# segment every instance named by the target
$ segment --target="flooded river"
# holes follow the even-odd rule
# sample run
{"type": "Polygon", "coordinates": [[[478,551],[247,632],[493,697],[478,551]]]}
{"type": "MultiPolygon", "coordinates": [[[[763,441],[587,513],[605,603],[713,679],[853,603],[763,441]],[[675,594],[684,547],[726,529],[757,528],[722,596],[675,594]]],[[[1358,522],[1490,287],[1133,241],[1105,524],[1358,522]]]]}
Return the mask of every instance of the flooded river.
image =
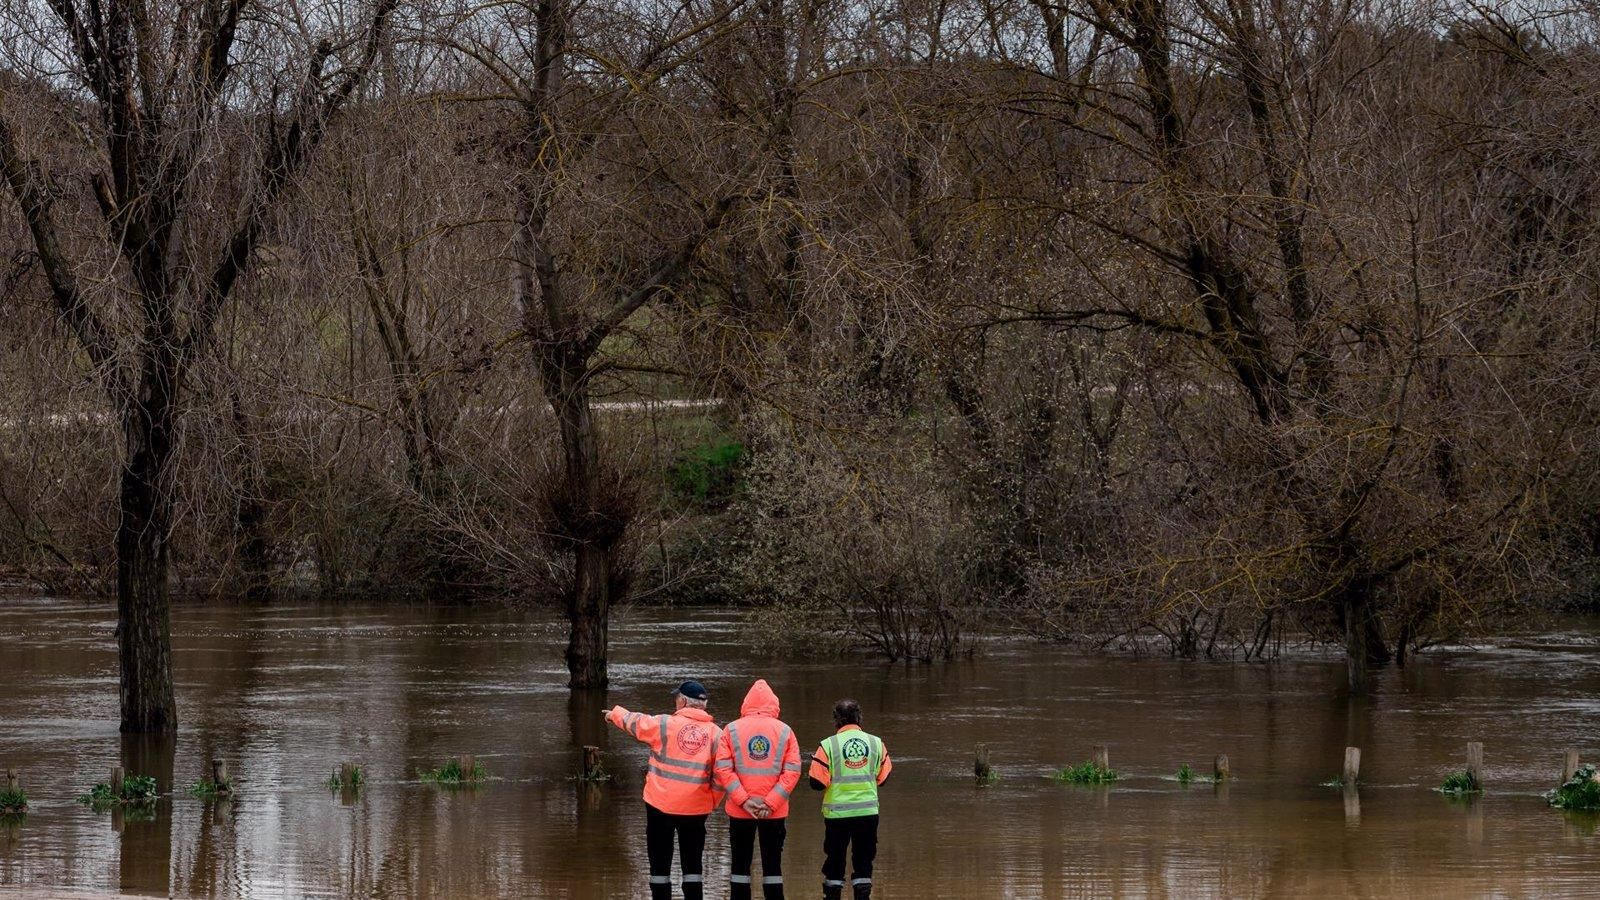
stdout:
{"type": "MultiPolygon", "coordinates": [[[[1537,794],[1556,780],[1566,746],[1600,758],[1600,628],[1592,624],[1429,657],[1407,670],[1387,670],[1370,701],[1346,702],[1339,660],[1308,656],[1262,666],[1101,657],[1020,642],[989,646],[977,660],[930,668],[842,662],[767,662],[748,651],[733,613],[624,613],[614,632],[611,702],[648,710],[665,708],[669,686],[691,676],[707,683],[718,719],[731,718],[751,679],[766,676],[783,698],[785,717],[809,744],[827,734],[832,700],[854,695],[895,758],[895,777],[886,788],[877,898],[1061,898],[1091,896],[1592,896],[1600,883],[1597,819],[1548,809],[1537,794]],[[1487,794],[1475,803],[1454,802],[1433,791],[1474,739],[1485,743],[1487,794]],[[1108,789],[1052,782],[1051,769],[1085,760],[1102,743],[1124,778],[1108,789]],[[1223,788],[1176,783],[1180,763],[1208,773],[1215,753],[1228,753],[1237,780],[1223,788]],[[1355,797],[1318,785],[1338,774],[1345,745],[1363,747],[1363,786],[1355,797]],[[988,743],[1002,779],[979,789],[970,776],[974,745],[988,743]]],[[[408,607],[180,607],[174,621],[181,730],[174,745],[122,739],[116,729],[116,678],[111,611],[101,604],[0,599],[0,766],[21,769],[32,809],[22,822],[0,823],[0,895],[94,895],[619,898],[647,897],[639,779],[643,750],[601,722],[601,700],[573,701],[564,687],[559,623],[508,610],[408,607]],[[156,776],[164,793],[154,821],[129,821],[73,802],[116,764],[156,776]],[[460,753],[474,753],[494,779],[478,789],[448,791],[418,780],[416,772],[460,753]],[[185,793],[217,756],[237,775],[238,799],[213,807],[185,793]],[[621,781],[596,787],[571,780],[583,744],[601,744],[621,781]],[[328,773],[346,760],[360,764],[371,780],[354,799],[327,790],[328,773]]],[[[821,830],[816,795],[803,790],[791,819],[787,871],[791,897],[818,896],[821,830]]],[[[708,897],[726,897],[726,819],[715,815],[707,855],[708,897]]]]}

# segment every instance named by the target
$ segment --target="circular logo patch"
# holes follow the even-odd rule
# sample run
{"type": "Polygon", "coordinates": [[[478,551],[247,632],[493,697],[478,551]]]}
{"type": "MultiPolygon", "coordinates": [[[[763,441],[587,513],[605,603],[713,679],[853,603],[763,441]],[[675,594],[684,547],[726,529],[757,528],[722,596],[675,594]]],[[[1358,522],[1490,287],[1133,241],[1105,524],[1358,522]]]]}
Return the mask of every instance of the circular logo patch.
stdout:
{"type": "Polygon", "coordinates": [[[866,741],[859,738],[851,738],[845,742],[842,751],[845,764],[848,768],[857,769],[864,768],[867,764],[870,750],[866,741]]]}
{"type": "Polygon", "coordinates": [[[756,761],[763,761],[769,758],[772,751],[772,746],[770,741],[766,736],[756,735],[747,742],[747,754],[750,759],[756,761]]]}
{"type": "Polygon", "coordinates": [[[692,756],[697,754],[705,748],[710,742],[710,735],[707,729],[698,724],[690,723],[680,729],[677,736],[677,744],[680,750],[687,756],[692,756]]]}

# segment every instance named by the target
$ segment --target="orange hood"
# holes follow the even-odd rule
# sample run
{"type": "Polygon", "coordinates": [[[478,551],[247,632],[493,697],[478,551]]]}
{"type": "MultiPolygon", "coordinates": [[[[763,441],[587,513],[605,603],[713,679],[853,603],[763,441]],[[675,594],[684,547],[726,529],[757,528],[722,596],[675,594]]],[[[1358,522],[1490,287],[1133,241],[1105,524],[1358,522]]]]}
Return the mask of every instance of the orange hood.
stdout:
{"type": "Polygon", "coordinates": [[[763,715],[777,718],[780,712],[779,698],[764,679],[758,679],[751,687],[744,700],[741,709],[741,716],[763,715]]]}

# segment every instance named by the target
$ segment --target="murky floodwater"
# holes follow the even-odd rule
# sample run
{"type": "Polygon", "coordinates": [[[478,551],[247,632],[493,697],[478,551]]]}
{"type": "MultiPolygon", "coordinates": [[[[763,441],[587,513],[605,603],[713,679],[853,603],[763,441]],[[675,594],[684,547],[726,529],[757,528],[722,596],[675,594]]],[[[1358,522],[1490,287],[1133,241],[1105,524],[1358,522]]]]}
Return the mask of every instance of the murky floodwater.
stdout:
{"type": "MultiPolygon", "coordinates": [[[[732,614],[632,612],[615,627],[611,702],[655,710],[678,679],[698,676],[713,690],[713,712],[729,717],[752,677],[767,676],[783,698],[786,718],[808,742],[825,736],[833,699],[857,697],[896,758],[896,776],[886,789],[878,898],[1058,898],[1098,895],[1212,896],[1591,895],[1600,888],[1597,819],[1549,810],[1537,794],[1555,780],[1565,746],[1600,754],[1600,628],[1591,625],[1466,652],[1435,655],[1404,672],[1388,671],[1373,699],[1356,705],[1341,700],[1339,662],[1308,657],[1261,666],[1097,657],[1027,644],[993,646],[978,661],[931,668],[758,660],[743,645],[732,614]],[[1489,793],[1474,804],[1455,803],[1429,790],[1460,763],[1468,740],[1485,742],[1489,793]],[[1110,789],[1052,783],[1051,768],[1085,759],[1102,742],[1125,777],[1110,789]],[[1237,781],[1223,788],[1180,786],[1172,776],[1183,761],[1207,771],[1216,752],[1229,753],[1237,781]],[[1363,746],[1364,784],[1357,799],[1317,785],[1337,774],[1345,745],[1363,746]],[[1004,777],[981,790],[969,778],[974,745],[987,742],[1004,777]]],[[[600,721],[600,701],[574,702],[563,687],[558,624],[503,610],[356,607],[180,608],[174,632],[182,729],[173,747],[123,740],[116,731],[112,614],[105,606],[8,599],[0,602],[0,766],[21,768],[33,808],[22,823],[0,824],[0,893],[121,892],[146,895],[609,898],[646,896],[639,775],[643,751],[600,721]],[[127,821],[80,806],[72,799],[118,764],[157,775],[164,792],[155,821],[127,821]],[[459,753],[475,753],[495,779],[477,790],[447,791],[419,781],[416,772],[459,753]],[[212,807],[184,793],[214,756],[226,760],[239,781],[236,801],[212,807]],[[603,744],[623,781],[594,788],[569,779],[583,743],[603,744]],[[371,780],[353,801],[323,787],[329,772],[345,759],[361,764],[371,780]]],[[[789,895],[816,896],[821,834],[817,796],[804,791],[790,820],[789,895]]],[[[708,852],[709,897],[726,897],[726,819],[715,816],[708,852]]]]}

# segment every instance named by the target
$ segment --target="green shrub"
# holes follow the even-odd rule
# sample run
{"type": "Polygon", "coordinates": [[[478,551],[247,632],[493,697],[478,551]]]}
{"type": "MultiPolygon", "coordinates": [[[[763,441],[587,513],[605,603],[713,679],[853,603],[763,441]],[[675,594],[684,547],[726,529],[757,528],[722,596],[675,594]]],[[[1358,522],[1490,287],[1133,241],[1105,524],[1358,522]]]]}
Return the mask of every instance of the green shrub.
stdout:
{"type": "Polygon", "coordinates": [[[1182,763],[1177,773],[1177,779],[1180,784],[1187,785],[1198,779],[1195,773],[1187,763],[1182,763]]]}
{"type": "Polygon", "coordinates": [[[1544,796],[1552,807],[1573,810],[1600,810],[1600,772],[1594,764],[1581,766],[1570,780],[1559,787],[1548,792],[1544,796]]]}
{"type": "Polygon", "coordinates": [[[134,806],[153,805],[158,796],[156,781],[152,776],[129,775],[124,778],[121,794],[115,793],[109,783],[98,783],[87,793],[77,798],[79,803],[88,805],[97,810],[102,810],[115,806],[134,806]]]}
{"type": "Polygon", "coordinates": [[[747,452],[743,443],[727,442],[693,449],[683,453],[667,472],[667,483],[673,495],[683,501],[706,507],[724,506],[736,493],[747,452]]]}
{"type": "Polygon", "coordinates": [[[1070,783],[1083,784],[1103,784],[1118,781],[1118,773],[1113,769],[1100,767],[1089,760],[1076,766],[1070,766],[1057,771],[1052,777],[1056,780],[1070,783]]]}
{"type": "Polygon", "coordinates": [[[419,773],[422,779],[446,785],[457,785],[465,783],[475,783],[484,781],[487,776],[485,766],[480,762],[474,761],[471,773],[464,772],[459,760],[453,759],[439,767],[419,773]]]}

